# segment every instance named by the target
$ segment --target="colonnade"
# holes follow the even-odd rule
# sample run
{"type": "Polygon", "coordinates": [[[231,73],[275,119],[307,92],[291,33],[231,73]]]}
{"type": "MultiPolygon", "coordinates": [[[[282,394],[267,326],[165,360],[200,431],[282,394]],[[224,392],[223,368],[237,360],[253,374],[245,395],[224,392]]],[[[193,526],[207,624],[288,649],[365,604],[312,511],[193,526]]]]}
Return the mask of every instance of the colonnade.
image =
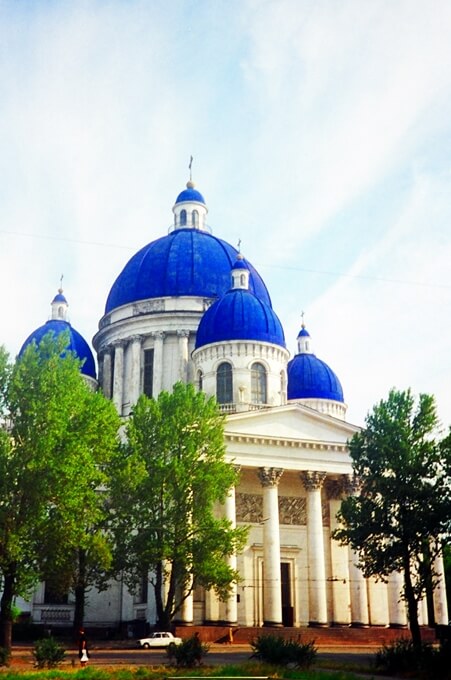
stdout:
{"type": "MultiPolygon", "coordinates": [[[[337,526],[336,515],[339,509],[343,493],[356,492],[355,480],[349,475],[344,475],[339,479],[327,479],[326,472],[306,471],[298,474],[306,493],[306,528],[308,571],[308,596],[309,626],[342,625],[364,626],[373,625],[407,626],[405,605],[401,598],[403,579],[401,572],[392,572],[386,585],[364,577],[362,572],[356,565],[358,557],[350,547],[339,545],[337,541],[330,539],[330,568],[326,566],[325,532],[323,522],[322,490],[325,486],[330,517],[330,532],[337,526]]],[[[278,487],[284,471],[280,468],[263,467],[255,470],[262,488],[263,512],[262,520],[264,585],[263,590],[263,626],[282,626],[281,561],[283,557],[280,540],[278,487]]],[[[446,592],[444,585],[443,564],[439,559],[436,565],[439,583],[434,592],[434,605],[435,623],[447,624],[446,592]]],[[[225,625],[236,625],[238,618],[236,589],[219,616],[214,617],[214,607],[209,602],[207,620],[212,623],[217,617],[225,625]]],[[[225,515],[235,526],[235,490],[231,490],[225,505],[225,515]]],[[[427,625],[427,610],[420,609],[420,622],[427,625]]],[[[231,556],[230,563],[236,569],[236,556],[231,556]]],[[[181,616],[181,622],[188,624],[193,622],[181,616]]],[[[207,593],[207,598],[212,598],[213,594],[207,593]]]]}
{"type": "Polygon", "coordinates": [[[137,334],[126,339],[118,339],[102,349],[99,354],[99,381],[105,395],[113,401],[119,414],[125,416],[129,414],[132,407],[136,402],[143,389],[143,359],[145,350],[153,350],[152,394],[157,395],[165,388],[163,377],[165,354],[165,339],[172,334],[176,335],[178,339],[177,348],[178,364],[171,384],[179,380],[187,383],[189,376],[189,330],[179,330],[175,331],[157,331],[142,335],[137,334]]]}

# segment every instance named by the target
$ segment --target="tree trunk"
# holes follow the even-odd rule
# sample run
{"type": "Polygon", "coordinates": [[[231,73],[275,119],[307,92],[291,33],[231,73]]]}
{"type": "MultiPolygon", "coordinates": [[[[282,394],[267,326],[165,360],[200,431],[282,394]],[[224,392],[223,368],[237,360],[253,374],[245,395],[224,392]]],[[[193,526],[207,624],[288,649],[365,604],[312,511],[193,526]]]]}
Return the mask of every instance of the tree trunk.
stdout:
{"type": "Polygon", "coordinates": [[[77,636],[80,629],[83,628],[84,623],[85,605],[86,579],[86,556],[84,550],[80,549],[78,556],[78,576],[77,583],[74,590],[75,598],[74,620],[73,624],[74,636],[77,636]]]}
{"type": "Polygon", "coordinates": [[[412,584],[412,582],[409,557],[405,555],[403,559],[404,565],[405,596],[406,598],[408,610],[409,624],[414,649],[417,655],[420,656],[422,648],[421,632],[418,620],[418,604],[412,584]]]}
{"type": "Polygon", "coordinates": [[[14,597],[15,575],[15,566],[11,566],[7,573],[4,576],[3,590],[0,607],[0,646],[6,648],[10,653],[12,645],[12,622],[13,624],[12,608],[14,597]]]}
{"type": "Polygon", "coordinates": [[[163,583],[162,574],[163,570],[163,566],[161,562],[159,562],[156,567],[155,574],[155,581],[153,585],[154,589],[154,594],[155,598],[157,626],[159,625],[158,623],[162,617],[163,612],[162,593],[163,583]]]}

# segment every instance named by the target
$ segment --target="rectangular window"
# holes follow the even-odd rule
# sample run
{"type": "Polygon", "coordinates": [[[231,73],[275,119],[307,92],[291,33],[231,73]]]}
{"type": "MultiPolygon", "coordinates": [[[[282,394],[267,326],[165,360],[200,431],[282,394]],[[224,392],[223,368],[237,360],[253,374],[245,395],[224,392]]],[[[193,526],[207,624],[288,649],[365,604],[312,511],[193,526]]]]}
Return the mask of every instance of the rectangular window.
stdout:
{"type": "Polygon", "coordinates": [[[153,397],[153,384],[154,362],[154,349],[149,349],[144,351],[144,369],[143,386],[143,390],[144,394],[148,397],[153,397]]]}
{"type": "Polygon", "coordinates": [[[142,576],[137,591],[135,595],[134,602],[136,604],[146,604],[148,601],[148,576],[146,571],[142,576]]]}
{"type": "Polygon", "coordinates": [[[44,598],[44,604],[61,605],[68,603],[68,592],[61,592],[55,583],[47,580],[45,583],[44,598]]]}

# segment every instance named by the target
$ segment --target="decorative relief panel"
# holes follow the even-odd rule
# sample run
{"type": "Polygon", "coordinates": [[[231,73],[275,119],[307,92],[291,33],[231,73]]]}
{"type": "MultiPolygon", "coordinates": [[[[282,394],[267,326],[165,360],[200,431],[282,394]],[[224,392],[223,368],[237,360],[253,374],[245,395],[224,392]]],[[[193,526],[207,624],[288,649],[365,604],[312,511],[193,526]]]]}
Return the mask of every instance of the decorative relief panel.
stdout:
{"type": "Polygon", "coordinates": [[[289,525],[306,525],[306,498],[289,497],[281,496],[279,499],[279,518],[280,524],[289,525]]]}
{"type": "MultiPolygon", "coordinates": [[[[247,523],[261,523],[263,520],[263,495],[240,493],[236,493],[236,517],[237,521],[247,523]]],[[[280,496],[278,500],[279,502],[279,518],[280,524],[287,525],[306,525],[306,498],[280,496]]]]}
{"type": "Polygon", "coordinates": [[[236,518],[238,522],[253,523],[261,523],[263,519],[263,499],[262,495],[241,493],[236,493],[236,518]]]}
{"type": "Polygon", "coordinates": [[[141,315],[155,312],[159,312],[164,311],[165,307],[164,300],[151,300],[140,302],[133,304],[133,316],[141,315]]]}

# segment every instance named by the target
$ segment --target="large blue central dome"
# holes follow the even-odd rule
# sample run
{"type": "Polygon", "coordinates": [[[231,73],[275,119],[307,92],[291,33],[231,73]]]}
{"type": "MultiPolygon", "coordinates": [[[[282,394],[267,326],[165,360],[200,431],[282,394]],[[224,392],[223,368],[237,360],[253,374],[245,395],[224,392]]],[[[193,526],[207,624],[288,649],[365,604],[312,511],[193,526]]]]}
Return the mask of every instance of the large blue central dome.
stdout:
{"type": "MultiPolygon", "coordinates": [[[[203,230],[188,228],[179,228],[167,235],[148,244],[131,258],[111,288],[106,304],[105,313],[109,313],[115,308],[144,299],[176,296],[219,297],[226,293],[230,286],[230,272],[238,252],[233,246],[203,230]]],[[[250,272],[249,288],[258,298],[271,307],[271,300],[264,282],[251,264],[247,262],[250,272]]]]}

